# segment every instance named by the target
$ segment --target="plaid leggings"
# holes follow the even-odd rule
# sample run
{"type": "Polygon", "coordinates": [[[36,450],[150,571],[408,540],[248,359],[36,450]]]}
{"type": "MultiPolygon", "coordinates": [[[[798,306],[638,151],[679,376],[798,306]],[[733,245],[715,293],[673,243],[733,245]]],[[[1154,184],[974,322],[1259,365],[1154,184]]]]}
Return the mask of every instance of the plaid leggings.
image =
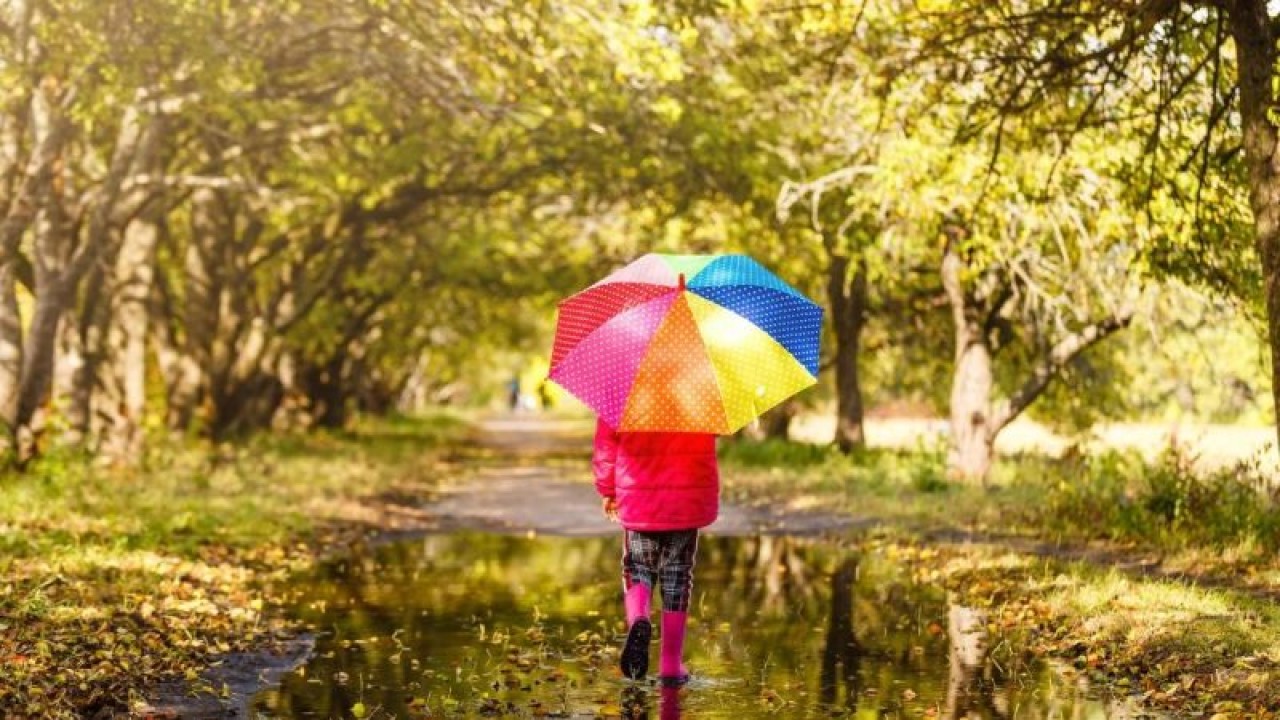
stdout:
{"type": "Polygon", "coordinates": [[[624,549],[622,561],[624,591],[638,581],[653,589],[660,581],[663,610],[671,612],[687,612],[691,593],[693,570],[697,548],[698,530],[688,530],[653,532],[624,530],[624,549]]]}

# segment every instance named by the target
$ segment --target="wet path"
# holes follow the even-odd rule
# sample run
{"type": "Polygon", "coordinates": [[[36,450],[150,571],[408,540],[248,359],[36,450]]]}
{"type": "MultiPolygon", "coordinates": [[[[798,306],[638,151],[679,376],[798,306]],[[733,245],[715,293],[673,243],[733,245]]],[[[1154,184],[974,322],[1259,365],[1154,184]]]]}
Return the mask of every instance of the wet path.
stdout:
{"type": "Polygon", "coordinates": [[[585,463],[590,425],[503,418],[483,424],[487,455],[466,461],[463,478],[426,507],[444,532],[359,547],[293,582],[288,590],[296,615],[318,638],[313,659],[252,701],[253,716],[263,718],[558,717],[751,718],[755,717],[1098,718],[1135,716],[1121,705],[1094,697],[1078,678],[990,645],[980,611],[951,605],[939,587],[916,581],[911,568],[847,533],[823,539],[851,523],[821,514],[774,516],[729,506],[700,548],[686,657],[698,679],[679,693],[622,680],[616,667],[621,613],[617,527],[601,518],[585,463]]]}
{"type": "Polygon", "coordinates": [[[258,717],[611,717],[711,718],[788,717],[1098,718],[1131,716],[1120,707],[1088,697],[1088,686],[1006,652],[985,647],[984,625],[972,623],[953,645],[949,631],[975,612],[950,605],[940,587],[915,582],[909,569],[874,548],[787,537],[707,539],[700,551],[687,657],[698,679],[682,692],[664,694],[650,683],[627,683],[616,670],[620,610],[616,543],[607,538],[530,538],[457,532],[377,546],[324,566],[295,586],[296,612],[321,635],[314,660],[259,697],[252,708],[258,717]],[[979,647],[991,661],[972,660],[979,647]]]}
{"type": "MultiPolygon", "coordinates": [[[[492,452],[491,458],[470,470],[462,481],[446,491],[423,509],[440,519],[440,527],[456,529],[480,529],[515,534],[534,533],[574,537],[613,535],[619,527],[603,518],[584,458],[589,456],[594,423],[572,420],[548,420],[532,416],[509,416],[486,419],[479,424],[478,444],[492,452]]],[[[715,536],[746,536],[762,534],[812,535],[847,530],[860,524],[847,516],[817,512],[770,512],[723,503],[718,521],[706,531],[715,536]]]]}

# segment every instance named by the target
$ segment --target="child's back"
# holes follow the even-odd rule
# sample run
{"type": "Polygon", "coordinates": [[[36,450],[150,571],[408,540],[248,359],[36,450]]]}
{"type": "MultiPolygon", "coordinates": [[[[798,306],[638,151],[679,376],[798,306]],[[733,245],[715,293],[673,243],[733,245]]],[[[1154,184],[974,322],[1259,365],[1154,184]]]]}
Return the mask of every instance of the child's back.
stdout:
{"type": "Polygon", "coordinates": [[[594,466],[597,489],[601,496],[615,498],[620,522],[627,530],[656,531],[699,529],[711,524],[717,518],[719,499],[719,477],[714,435],[686,433],[618,433],[603,423],[598,423],[595,441],[594,466]]]}

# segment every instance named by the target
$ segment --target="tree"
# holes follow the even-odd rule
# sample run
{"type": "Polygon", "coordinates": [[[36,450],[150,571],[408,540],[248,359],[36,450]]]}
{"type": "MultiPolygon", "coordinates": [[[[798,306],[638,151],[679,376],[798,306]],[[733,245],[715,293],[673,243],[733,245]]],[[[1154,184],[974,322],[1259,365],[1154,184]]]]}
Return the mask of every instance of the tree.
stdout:
{"type": "Polygon", "coordinates": [[[0,357],[4,358],[0,379],[0,416],[10,445],[22,461],[33,453],[40,411],[46,402],[54,376],[56,344],[62,319],[74,302],[84,278],[105,257],[113,257],[121,239],[121,227],[142,210],[154,193],[132,182],[134,176],[154,169],[161,148],[164,118],[182,103],[167,93],[182,63],[167,62],[161,42],[154,56],[110,57],[116,48],[155,38],[147,33],[172,31],[190,17],[186,9],[161,2],[134,10],[150,19],[164,18],[175,23],[158,29],[122,8],[71,2],[55,9],[40,3],[14,2],[5,7],[6,41],[3,70],[20,90],[7,107],[7,166],[0,170],[12,190],[0,233],[0,305],[6,318],[0,322],[0,357]],[[31,317],[24,328],[18,312],[19,283],[32,299],[31,317]]]}
{"type": "Polygon", "coordinates": [[[1087,350],[1131,323],[1140,293],[1134,259],[1144,245],[1147,230],[1136,224],[1118,196],[1121,186],[1082,145],[1066,157],[1025,147],[1000,156],[994,167],[982,162],[986,153],[976,152],[950,162],[940,179],[952,185],[949,208],[940,220],[941,250],[937,262],[952,321],[955,352],[950,399],[951,439],[950,470],[969,481],[984,480],[991,465],[997,435],[1036,401],[1087,350]],[[1047,187],[1042,178],[1054,177],[1047,187]]]}
{"type": "Polygon", "coordinates": [[[949,77],[974,89],[970,96],[970,132],[989,132],[999,152],[1004,131],[1014,119],[1031,124],[1066,148],[1090,128],[1107,128],[1115,133],[1139,139],[1144,150],[1129,166],[1135,205],[1161,221],[1138,261],[1157,273],[1176,276],[1249,301],[1264,299],[1271,353],[1273,402],[1280,398],[1280,240],[1280,179],[1275,161],[1280,142],[1272,112],[1277,92],[1277,17],[1266,0],[1146,0],[1134,3],[964,2],[927,4],[911,19],[922,39],[917,57],[951,68],[949,77]],[[1242,197],[1246,188],[1252,219],[1252,253],[1246,240],[1242,197]]]}
{"type": "Polygon", "coordinates": [[[853,17],[843,21],[801,11],[790,30],[815,35],[824,52],[800,66],[807,83],[785,95],[790,111],[811,120],[783,128],[784,137],[775,143],[788,174],[776,198],[776,212],[782,222],[799,215],[805,222],[809,237],[821,247],[823,284],[831,319],[836,395],[836,445],[845,452],[865,446],[863,383],[860,365],[864,331],[871,320],[872,276],[884,277],[881,248],[885,243],[897,189],[868,179],[876,173],[883,154],[912,129],[911,108],[919,99],[908,82],[898,87],[888,78],[882,58],[893,53],[903,38],[895,31],[891,9],[861,3],[853,17]],[[838,67],[857,67],[859,72],[836,81],[838,67]]]}
{"type": "Polygon", "coordinates": [[[494,15],[488,5],[405,2],[228,8],[165,0],[128,4],[12,1],[1,7],[0,70],[6,80],[0,122],[0,182],[0,417],[25,458],[35,449],[40,414],[58,377],[57,405],[79,438],[121,457],[137,455],[146,401],[148,342],[156,342],[171,424],[182,430],[197,422],[217,435],[267,426],[292,393],[301,393],[318,421],[341,423],[365,349],[392,307],[411,279],[435,277],[436,245],[417,234],[448,226],[448,216],[478,215],[498,194],[557,175],[600,150],[568,139],[575,126],[560,119],[583,104],[561,84],[515,94],[548,68],[545,56],[561,47],[581,47],[579,66],[600,73],[596,44],[580,42],[583,30],[568,21],[541,28],[531,7],[494,15]],[[331,322],[306,324],[320,312],[331,322]],[[300,338],[303,327],[321,337],[300,338]]]}
{"type": "MultiPolygon", "coordinates": [[[[1133,152],[1133,144],[1094,133],[1062,153],[1041,146],[1025,125],[1007,124],[999,152],[981,137],[954,142],[956,131],[965,127],[951,95],[926,74],[875,93],[855,81],[834,80],[824,106],[848,110],[829,113],[837,150],[827,152],[827,174],[809,182],[786,184],[779,204],[783,210],[806,198],[813,228],[835,228],[825,247],[856,253],[860,272],[848,272],[841,253],[831,253],[832,268],[845,269],[845,285],[833,287],[832,302],[855,296],[862,319],[878,312],[890,324],[911,328],[911,337],[894,338],[907,344],[935,335],[936,320],[910,321],[911,313],[937,318],[936,309],[948,308],[954,351],[951,391],[946,403],[951,419],[951,471],[971,481],[986,478],[998,434],[1025,410],[1089,347],[1127,325],[1132,316],[1137,256],[1150,245],[1149,225],[1134,221],[1116,170],[1133,152]]],[[[837,348],[858,347],[842,337],[860,337],[865,319],[841,329],[839,311],[835,311],[837,348]]],[[[841,354],[836,357],[839,386],[841,354]]]]}

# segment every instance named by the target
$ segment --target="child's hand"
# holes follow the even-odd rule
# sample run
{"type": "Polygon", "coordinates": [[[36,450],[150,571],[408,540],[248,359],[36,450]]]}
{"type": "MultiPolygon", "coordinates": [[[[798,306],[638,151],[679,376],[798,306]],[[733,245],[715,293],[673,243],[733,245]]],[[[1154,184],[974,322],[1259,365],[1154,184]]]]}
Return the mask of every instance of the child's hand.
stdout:
{"type": "Polygon", "coordinates": [[[611,497],[602,498],[602,509],[606,518],[613,522],[618,522],[618,506],[615,498],[611,497]]]}

